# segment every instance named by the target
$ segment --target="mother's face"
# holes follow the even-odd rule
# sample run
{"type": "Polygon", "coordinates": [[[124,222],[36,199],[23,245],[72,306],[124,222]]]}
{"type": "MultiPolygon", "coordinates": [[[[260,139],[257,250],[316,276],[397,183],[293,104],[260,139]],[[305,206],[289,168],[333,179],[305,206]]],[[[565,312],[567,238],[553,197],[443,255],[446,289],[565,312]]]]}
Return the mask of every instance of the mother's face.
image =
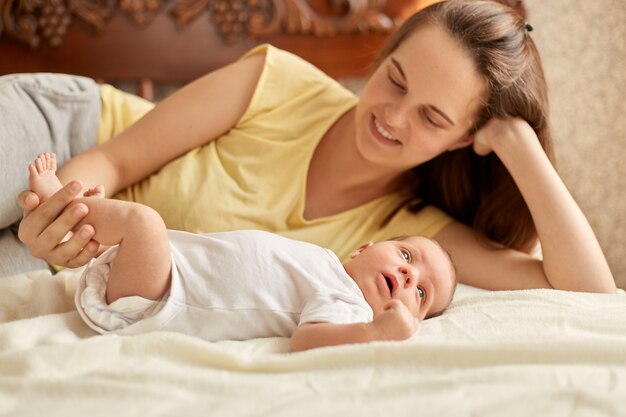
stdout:
{"type": "Polygon", "coordinates": [[[466,134],[472,126],[486,89],[486,83],[477,71],[471,57],[446,31],[436,25],[425,25],[414,32],[389,56],[381,63],[364,88],[356,113],[356,132],[357,148],[363,157],[377,164],[400,170],[405,170],[429,160],[446,151],[470,145],[473,139],[466,134]]]}

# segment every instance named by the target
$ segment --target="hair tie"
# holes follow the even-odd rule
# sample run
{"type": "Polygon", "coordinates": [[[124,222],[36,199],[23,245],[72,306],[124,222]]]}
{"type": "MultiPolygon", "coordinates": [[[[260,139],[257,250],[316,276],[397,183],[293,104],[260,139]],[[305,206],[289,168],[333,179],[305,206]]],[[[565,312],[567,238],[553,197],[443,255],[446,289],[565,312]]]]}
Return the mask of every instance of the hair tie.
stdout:
{"type": "Polygon", "coordinates": [[[534,29],[532,25],[530,23],[526,22],[525,22],[524,26],[526,31],[527,32],[529,33],[533,31],[534,29]]]}

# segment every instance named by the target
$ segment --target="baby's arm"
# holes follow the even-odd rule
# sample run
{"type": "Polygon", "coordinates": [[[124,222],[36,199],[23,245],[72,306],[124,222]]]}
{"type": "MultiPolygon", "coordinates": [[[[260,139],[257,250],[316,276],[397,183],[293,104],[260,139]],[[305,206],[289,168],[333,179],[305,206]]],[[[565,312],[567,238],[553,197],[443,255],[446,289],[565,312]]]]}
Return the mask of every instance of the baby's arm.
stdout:
{"type": "Polygon", "coordinates": [[[405,340],[413,335],[418,328],[419,322],[410,312],[406,306],[397,300],[391,300],[385,307],[384,311],[377,315],[372,322],[366,323],[337,324],[333,323],[309,323],[299,326],[292,336],[290,343],[291,351],[296,352],[321,347],[345,344],[362,343],[378,341],[405,340]]]}

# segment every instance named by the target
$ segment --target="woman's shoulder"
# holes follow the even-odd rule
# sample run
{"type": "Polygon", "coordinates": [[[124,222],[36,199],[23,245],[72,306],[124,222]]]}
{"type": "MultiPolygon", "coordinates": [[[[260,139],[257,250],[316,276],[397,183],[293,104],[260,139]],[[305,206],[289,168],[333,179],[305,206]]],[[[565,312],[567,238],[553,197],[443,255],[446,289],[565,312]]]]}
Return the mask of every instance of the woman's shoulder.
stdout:
{"type": "Polygon", "coordinates": [[[277,92],[290,93],[294,91],[300,93],[309,89],[325,88],[329,86],[335,86],[340,87],[338,82],[311,63],[302,58],[297,55],[269,44],[262,44],[252,49],[243,55],[241,59],[244,59],[261,55],[265,57],[265,62],[259,82],[259,86],[271,88],[277,92]]]}
{"type": "Polygon", "coordinates": [[[274,70],[288,72],[296,70],[300,71],[304,71],[303,73],[297,72],[298,77],[313,76],[325,78],[331,80],[333,79],[309,62],[297,55],[286,50],[276,47],[271,44],[266,43],[256,46],[243,55],[240,59],[245,59],[254,56],[261,55],[265,56],[266,66],[274,70]]]}
{"type": "Polygon", "coordinates": [[[242,56],[242,59],[263,55],[266,59],[263,68],[248,110],[241,120],[245,121],[257,114],[268,112],[276,112],[289,103],[297,103],[297,107],[315,105],[320,108],[320,99],[324,105],[331,103],[343,103],[348,102],[352,104],[356,102],[356,96],[331,77],[307,61],[292,53],[278,48],[269,44],[263,44],[254,48],[242,56]]]}

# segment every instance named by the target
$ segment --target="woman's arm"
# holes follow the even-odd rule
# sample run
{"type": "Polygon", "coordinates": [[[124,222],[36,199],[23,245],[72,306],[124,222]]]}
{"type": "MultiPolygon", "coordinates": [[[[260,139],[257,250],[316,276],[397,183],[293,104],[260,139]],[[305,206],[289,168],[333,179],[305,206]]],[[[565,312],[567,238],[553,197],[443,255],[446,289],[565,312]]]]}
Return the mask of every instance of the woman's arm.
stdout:
{"type": "Polygon", "coordinates": [[[174,159],[199,146],[207,144],[223,135],[235,126],[247,108],[254,92],[264,64],[265,56],[256,55],[239,61],[210,73],[189,84],[165,99],[141,119],[113,139],[74,158],[61,168],[58,175],[63,183],[76,179],[80,180],[86,189],[102,184],[109,196],[147,177],[161,168],[174,159]]]}
{"type": "Polygon", "coordinates": [[[86,205],[77,205],[66,213],[65,208],[80,192],[80,188],[71,190],[70,181],[79,180],[84,190],[104,184],[107,197],[145,178],[169,162],[192,149],[215,140],[234,126],[246,110],[257,85],[264,64],[265,56],[257,55],[239,61],[209,74],[191,83],[170,96],[128,129],[115,138],[72,159],[59,170],[58,176],[67,186],[40,206],[35,194],[23,191],[18,198],[18,202],[25,211],[19,232],[20,239],[28,246],[32,254],[53,264],[74,267],[83,265],[97,254],[98,244],[90,239],[95,235],[92,227],[85,225],[67,241],[61,243],[62,239],[76,226],[87,213],[86,205]]]}
{"type": "Polygon", "coordinates": [[[507,249],[491,249],[478,242],[473,231],[464,225],[454,222],[443,229],[435,237],[451,254],[455,260],[461,282],[488,289],[512,289],[550,287],[564,290],[613,293],[616,289],[613,277],[599,244],[586,218],[568,191],[543,150],[532,128],[522,119],[494,119],[475,135],[475,148],[478,153],[485,154],[493,150],[510,172],[528,206],[536,226],[543,253],[543,261],[534,259],[525,253],[507,249]]]}

